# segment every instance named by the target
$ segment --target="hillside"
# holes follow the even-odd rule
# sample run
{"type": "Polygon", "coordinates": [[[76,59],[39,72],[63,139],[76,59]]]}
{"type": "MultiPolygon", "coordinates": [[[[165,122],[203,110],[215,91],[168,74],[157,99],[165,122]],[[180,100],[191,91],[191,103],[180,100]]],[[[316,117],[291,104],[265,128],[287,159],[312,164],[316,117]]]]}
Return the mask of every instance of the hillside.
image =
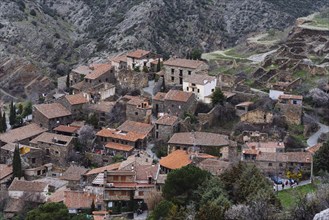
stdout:
{"type": "Polygon", "coordinates": [[[202,48],[205,52],[230,47],[246,38],[248,34],[274,28],[281,29],[292,24],[297,17],[308,15],[312,12],[329,3],[318,0],[312,1],[308,0],[301,2],[296,0],[290,1],[256,0],[222,0],[218,1],[204,0],[188,0],[184,1],[172,0],[128,0],[122,1],[104,0],[54,0],[50,1],[42,0],[31,1],[27,0],[2,0],[0,4],[0,72],[1,88],[13,95],[23,96],[24,92],[24,87],[34,79],[45,75],[51,77],[65,74],[73,65],[87,61],[94,57],[105,57],[110,54],[137,48],[151,49],[166,56],[171,54],[184,55],[192,48],[202,48]],[[20,81],[22,74],[26,77],[20,81]],[[26,70],[32,70],[25,74],[26,70]]]}

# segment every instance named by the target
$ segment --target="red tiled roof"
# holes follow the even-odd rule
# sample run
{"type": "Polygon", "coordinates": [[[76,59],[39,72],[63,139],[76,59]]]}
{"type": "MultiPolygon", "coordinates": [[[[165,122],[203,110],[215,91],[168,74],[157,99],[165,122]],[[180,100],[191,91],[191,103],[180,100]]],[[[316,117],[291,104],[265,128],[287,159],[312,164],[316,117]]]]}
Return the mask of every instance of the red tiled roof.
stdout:
{"type": "Polygon", "coordinates": [[[143,97],[137,96],[131,96],[129,101],[126,103],[128,104],[137,106],[143,104],[141,103],[147,102],[147,99],[143,97]]]}
{"type": "Polygon", "coordinates": [[[90,208],[92,203],[96,198],[96,195],[85,192],[75,191],[65,191],[64,198],[64,203],[69,209],[80,208],[84,209],[86,208],[90,208]]]}
{"type": "Polygon", "coordinates": [[[171,90],[166,94],[165,99],[166,100],[182,102],[187,102],[194,94],[190,92],[186,92],[178,90],[171,90]]]}
{"type": "Polygon", "coordinates": [[[44,128],[43,128],[38,125],[34,123],[18,128],[7,131],[6,133],[0,134],[0,140],[3,142],[8,143],[12,143],[33,137],[38,135],[48,130],[44,128]]]}
{"type": "Polygon", "coordinates": [[[0,180],[1,180],[7,177],[13,173],[13,167],[9,165],[5,164],[0,164],[0,180]]]}
{"type": "Polygon", "coordinates": [[[88,103],[88,100],[83,93],[78,93],[80,94],[69,95],[65,96],[65,97],[70,104],[72,105],[76,105],[88,103]]]}
{"type": "Polygon", "coordinates": [[[118,170],[120,166],[121,163],[117,163],[113,164],[97,168],[91,170],[84,175],[89,175],[98,174],[104,172],[105,170],[109,171],[114,170],[118,170]]]}
{"type": "Polygon", "coordinates": [[[180,144],[184,145],[209,146],[214,146],[220,147],[229,145],[229,141],[228,136],[214,133],[204,132],[184,132],[182,133],[176,133],[172,136],[168,142],[168,144],[180,144]]]}
{"type": "Polygon", "coordinates": [[[131,152],[134,148],[134,147],[127,145],[117,143],[111,142],[110,142],[106,144],[105,147],[110,149],[120,151],[131,152]]]}
{"type": "Polygon", "coordinates": [[[294,95],[282,94],[284,95],[280,95],[279,98],[280,99],[290,99],[288,100],[293,99],[302,100],[303,98],[303,96],[298,95],[294,95]]]}
{"type": "Polygon", "coordinates": [[[96,136],[111,138],[119,139],[121,140],[125,140],[133,142],[135,142],[140,139],[141,140],[142,140],[147,136],[142,134],[133,132],[123,132],[119,130],[107,128],[105,128],[98,132],[97,132],[96,136]]]}
{"type": "Polygon", "coordinates": [[[132,132],[140,134],[147,136],[152,130],[154,126],[154,125],[149,124],[145,123],[132,121],[127,120],[116,129],[121,130],[125,132],[132,132]]]}
{"type": "Polygon", "coordinates": [[[197,60],[192,60],[177,58],[173,58],[164,62],[163,65],[165,65],[179,67],[194,69],[198,68],[200,65],[205,64],[203,61],[197,60]]]}
{"type": "Polygon", "coordinates": [[[112,68],[111,64],[97,64],[93,66],[94,70],[89,74],[85,76],[85,79],[89,79],[93,80],[98,78],[112,69],[112,68]]]}
{"type": "Polygon", "coordinates": [[[153,98],[153,100],[158,100],[160,101],[164,100],[164,99],[166,95],[166,93],[158,92],[153,98]]]}
{"type": "Polygon", "coordinates": [[[70,126],[60,125],[52,130],[62,132],[74,134],[75,133],[81,128],[77,126],[70,126]]]}
{"type": "Polygon", "coordinates": [[[158,119],[155,123],[158,124],[164,125],[168,125],[172,126],[173,125],[177,122],[178,122],[178,117],[169,115],[164,115],[158,119]]]}
{"type": "Polygon", "coordinates": [[[48,184],[43,182],[28,181],[15,179],[14,180],[11,184],[8,189],[8,191],[17,191],[34,192],[41,192],[45,191],[46,187],[48,187],[48,184]]]}
{"type": "Polygon", "coordinates": [[[64,106],[59,103],[53,103],[49,104],[44,104],[34,105],[35,109],[36,109],[47,118],[50,119],[62,117],[69,116],[71,115],[70,111],[65,108],[64,106]]]}
{"type": "Polygon", "coordinates": [[[185,151],[181,150],[176,150],[165,157],[161,158],[159,162],[161,166],[172,170],[174,169],[178,169],[182,167],[186,166],[192,163],[192,159],[191,161],[189,154],[185,151]]]}
{"type": "Polygon", "coordinates": [[[142,58],[150,53],[150,51],[147,51],[139,49],[134,51],[133,51],[127,54],[127,57],[130,57],[138,59],[142,58]]]}

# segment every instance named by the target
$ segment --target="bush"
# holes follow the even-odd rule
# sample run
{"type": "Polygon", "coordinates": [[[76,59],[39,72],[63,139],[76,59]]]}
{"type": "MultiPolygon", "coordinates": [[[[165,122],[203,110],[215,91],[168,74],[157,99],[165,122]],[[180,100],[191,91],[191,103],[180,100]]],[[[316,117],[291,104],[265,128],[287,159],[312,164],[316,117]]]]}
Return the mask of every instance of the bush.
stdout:
{"type": "Polygon", "coordinates": [[[30,15],[35,16],[38,14],[36,12],[33,8],[30,12],[30,15]]]}

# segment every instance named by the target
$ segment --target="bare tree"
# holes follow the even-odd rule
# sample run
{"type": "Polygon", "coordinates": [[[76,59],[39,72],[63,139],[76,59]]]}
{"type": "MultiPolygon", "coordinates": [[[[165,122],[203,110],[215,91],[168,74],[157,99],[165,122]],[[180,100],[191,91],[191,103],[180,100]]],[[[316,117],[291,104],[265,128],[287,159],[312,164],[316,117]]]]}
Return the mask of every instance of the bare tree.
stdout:
{"type": "Polygon", "coordinates": [[[144,200],[147,205],[147,206],[149,210],[152,210],[156,207],[157,203],[158,205],[163,198],[162,197],[162,196],[161,192],[156,190],[154,190],[147,192],[147,194],[145,195],[145,199],[144,200]]]}
{"type": "Polygon", "coordinates": [[[78,135],[79,135],[78,139],[79,145],[81,150],[91,149],[95,138],[95,132],[93,127],[88,125],[86,125],[82,127],[78,130],[78,135]]]}

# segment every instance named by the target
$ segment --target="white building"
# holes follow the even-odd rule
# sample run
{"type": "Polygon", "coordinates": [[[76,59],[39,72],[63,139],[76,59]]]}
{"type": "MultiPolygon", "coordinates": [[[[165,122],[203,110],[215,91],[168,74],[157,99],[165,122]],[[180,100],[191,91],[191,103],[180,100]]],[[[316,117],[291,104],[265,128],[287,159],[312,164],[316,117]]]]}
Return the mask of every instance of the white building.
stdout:
{"type": "Polygon", "coordinates": [[[211,103],[211,96],[212,94],[215,90],[217,83],[217,78],[215,77],[203,74],[194,74],[196,75],[191,75],[184,78],[183,83],[183,91],[188,92],[192,92],[196,95],[197,99],[205,103],[211,103]]]}
{"type": "Polygon", "coordinates": [[[147,67],[149,69],[150,69],[153,61],[157,61],[160,59],[161,62],[164,60],[158,55],[149,51],[141,50],[139,49],[128,53],[127,52],[126,58],[127,56],[127,65],[128,69],[133,69],[137,67],[139,67],[140,71],[142,71],[144,67],[147,67]]]}

